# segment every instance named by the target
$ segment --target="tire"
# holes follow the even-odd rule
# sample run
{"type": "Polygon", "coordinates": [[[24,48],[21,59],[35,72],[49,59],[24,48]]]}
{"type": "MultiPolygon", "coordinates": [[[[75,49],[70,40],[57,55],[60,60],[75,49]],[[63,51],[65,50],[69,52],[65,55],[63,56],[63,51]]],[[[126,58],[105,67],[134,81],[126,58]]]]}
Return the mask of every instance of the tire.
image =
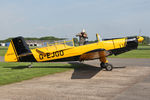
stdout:
{"type": "Polygon", "coordinates": [[[101,62],[100,65],[101,69],[105,68],[105,63],[101,62]]]}
{"type": "Polygon", "coordinates": [[[32,68],[32,65],[29,65],[28,68],[32,68]]]}
{"type": "Polygon", "coordinates": [[[106,71],[112,71],[113,67],[111,64],[106,63],[105,66],[106,71]]]}

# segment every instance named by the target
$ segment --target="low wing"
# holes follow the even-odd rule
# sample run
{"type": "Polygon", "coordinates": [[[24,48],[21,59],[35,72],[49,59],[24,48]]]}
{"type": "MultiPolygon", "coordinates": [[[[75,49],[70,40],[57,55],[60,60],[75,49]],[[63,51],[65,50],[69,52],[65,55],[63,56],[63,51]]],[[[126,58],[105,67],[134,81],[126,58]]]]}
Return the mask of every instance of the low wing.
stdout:
{"type": "Polygon", "coordinates": [[[87,60],[99,59],[99,58],[108,56],[111,54],[109,52],[104,49],[95,49],[97,50],[93,50],[85,53],[81,55],[79,59],[80,61],[87,60]]]}

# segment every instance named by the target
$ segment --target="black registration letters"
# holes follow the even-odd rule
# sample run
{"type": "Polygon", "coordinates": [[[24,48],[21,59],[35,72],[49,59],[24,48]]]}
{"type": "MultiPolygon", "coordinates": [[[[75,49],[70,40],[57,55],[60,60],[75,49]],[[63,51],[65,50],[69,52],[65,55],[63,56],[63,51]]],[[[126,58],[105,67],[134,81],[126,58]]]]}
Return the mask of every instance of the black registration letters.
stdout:
{"type": "Polygon", "coordinates": [[[42,54],[39,55],[39,59],[41,60],[45,58],[45,57],[48,58],[52,58],[62,56],[64,55],[64,51],[62,50],[60,51],[58,51],[50,53],[46,53],[46,55],[42,54]]]}

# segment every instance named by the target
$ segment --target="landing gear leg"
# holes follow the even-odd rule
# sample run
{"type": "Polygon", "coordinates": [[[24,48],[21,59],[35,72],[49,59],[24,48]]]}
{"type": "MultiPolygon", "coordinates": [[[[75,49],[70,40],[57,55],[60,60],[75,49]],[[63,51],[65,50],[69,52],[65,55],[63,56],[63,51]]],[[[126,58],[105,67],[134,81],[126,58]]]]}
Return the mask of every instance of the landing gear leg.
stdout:
{"type": "Polygon", "coordinates": [[[107,59],[106,58],[105,51],[101,51],[100,53],[99,51],[100,58],[101,59],[99,59],[101,63],[100,64],[101,69],[105,68],[107,71],[112,71],[113,67],[111,64],[109,64],[107,59]]]}

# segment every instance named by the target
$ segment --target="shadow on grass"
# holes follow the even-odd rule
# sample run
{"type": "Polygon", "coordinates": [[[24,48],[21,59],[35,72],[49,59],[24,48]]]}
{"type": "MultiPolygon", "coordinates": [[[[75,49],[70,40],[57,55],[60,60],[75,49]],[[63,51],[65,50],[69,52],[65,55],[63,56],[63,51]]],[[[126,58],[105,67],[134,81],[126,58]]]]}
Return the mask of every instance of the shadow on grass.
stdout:
{"type": "Polygon", "coordinates": [[[27,66],[14,66],[16,67],[12,66],[10,67],[3,67],[5,68],[18,69],[24,69],[29,67],[27,66]]]}
{"type": "MultiPolygon", "coordinates": [[[[73,68],[70,66],[66,67],[68,66],[37,66],[35,65],[30,68],[73,68]]],[[[22,69],[29,68],[29,66],[27,65],[25,66],[15,66],[7,67],[3,67],[5,68],[18,69],[22,69]]]]}
{"type": "MultiPolygon", "coordinates": [[[[85,64],[77,62],[71,62],[73,63],[69,62],[70,66],[56,66],[58,65],[54,66],[37,66],[33,64],[33,67],[30,69],[35,68],[67,68],[74,69],[74,71],[71,76],[71,79],[89,79],[96,75],[97,73],[101,71],[102,70],[98,67],[97,67],[90,65],[85,64]]],[[[27,66],[17,66],[3,67],[6,68],[10,68],[14,70],[19,69],[23,69],[28,68],[28,64],[27,66]]]]}
{"type": "MultiPolygon", "coordinates": [[[[69,66],[36,66],[36,65],[31,68],[67,68],[74,69],[74,71],[71,76],[71,79],[90,79],[91,78],[101,71],[101,68],[99,67],[94,66],[90,65],[77,62],[67,62],[71,65],[69,66]]],[[[12,66],[10,67],[6,67],[4,68],[19,69],[24,69],[29,67],[27,66],[12,66]]],[[[125,68],[125,66],[123,67],[114,67],[114,69],[119,68],[125,68]]]]}

